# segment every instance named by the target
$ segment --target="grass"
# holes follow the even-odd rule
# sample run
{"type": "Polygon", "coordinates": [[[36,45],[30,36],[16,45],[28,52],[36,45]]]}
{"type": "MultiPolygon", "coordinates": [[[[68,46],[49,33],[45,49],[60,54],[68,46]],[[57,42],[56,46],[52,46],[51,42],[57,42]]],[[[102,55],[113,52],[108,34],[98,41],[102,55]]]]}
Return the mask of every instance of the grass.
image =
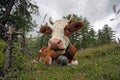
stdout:
{"type": "Polygon", "coordinates": [[[26,63],[27,67],[26,65],[25,68],[20,70],[13,70],[12,68],[11,74],[10,72],[8,76],[12,79],[10,80],[120,80],[120,44],[111,44],[107,45],[101,46],[95,48],[91,48],[79,51],[77,53],[75,57],[78,59],[79,63],[79,65],[75,66],[66,66],[62,67],[57,65],[47,66],[46,67],[43,63],[37,64],[30,64],[26,63]]]}
{"type": "Polygon", "coordinates": [[[0,40],[0,70],[3,66],[4,62],[4,52],[3,54],[4,50],[6,43],[4,41],[0,40]]]}

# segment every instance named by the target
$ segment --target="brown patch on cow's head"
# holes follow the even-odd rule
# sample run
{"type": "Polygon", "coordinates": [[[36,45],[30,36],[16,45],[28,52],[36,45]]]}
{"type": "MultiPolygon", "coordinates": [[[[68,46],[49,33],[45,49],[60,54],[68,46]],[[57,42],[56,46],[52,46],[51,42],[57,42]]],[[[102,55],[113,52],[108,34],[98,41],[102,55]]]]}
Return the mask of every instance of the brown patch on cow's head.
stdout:
{"type": "Polygon", "coordinates": [[[72,33],[78,30],[83,27],[83,23],[78,21],[72,21],[67,25],[65,26],[64,31],[65,36],[69,37],[70,35],[70,33],[72,33]]]}
{"type": "Polygon", "coordinates": [[[48,26],[43,26],[40,28],[40,32],[44,34],[51,34],[52,32],[51,28],[48,26]]]}
{"type": "Polygon", "coordinates": [[[68,37],[70,36],[69,26],[67,25],[64,29],[64,35],[68,37]]]}

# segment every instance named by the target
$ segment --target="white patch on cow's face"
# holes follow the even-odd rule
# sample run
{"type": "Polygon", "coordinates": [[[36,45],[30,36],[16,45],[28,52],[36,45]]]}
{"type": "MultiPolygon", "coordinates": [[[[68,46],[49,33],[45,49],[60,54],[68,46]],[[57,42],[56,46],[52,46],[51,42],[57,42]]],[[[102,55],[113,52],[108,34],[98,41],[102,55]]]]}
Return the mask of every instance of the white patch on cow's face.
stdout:
{"type": "Polygon", "coordinates": [[[69,38],[68,37],[64,35],[64,29],[67,24],[68,24],[68,20],[62,19],[57,21],[52,25],[51,26],[52,32],[51,36],[52,36],[50,40],[57,38],[57,39],[61,39],[63,44],[62,44],[61,48],[66,49],[68,46],[70,42],[69,38]]]}

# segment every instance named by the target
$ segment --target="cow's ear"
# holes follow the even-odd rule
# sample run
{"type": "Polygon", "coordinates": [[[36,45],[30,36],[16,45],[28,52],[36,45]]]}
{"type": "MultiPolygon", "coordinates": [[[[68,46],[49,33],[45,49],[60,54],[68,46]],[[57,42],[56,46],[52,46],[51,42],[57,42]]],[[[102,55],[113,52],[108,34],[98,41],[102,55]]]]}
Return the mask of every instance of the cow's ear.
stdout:
{"type": "Polygon", "coordinates": [[[52,32],[51,28],[48,26],[43,26],[40,28],[40,32],[44,34],[51,34],[52,32]]]}
{"type": "Polygon", "coordinates": [[[69,30],[70,32],[74,32],[78,30],[83,27],[83,23],[82,22],[74,21],[70,23],[69,24],[69,30]]]}

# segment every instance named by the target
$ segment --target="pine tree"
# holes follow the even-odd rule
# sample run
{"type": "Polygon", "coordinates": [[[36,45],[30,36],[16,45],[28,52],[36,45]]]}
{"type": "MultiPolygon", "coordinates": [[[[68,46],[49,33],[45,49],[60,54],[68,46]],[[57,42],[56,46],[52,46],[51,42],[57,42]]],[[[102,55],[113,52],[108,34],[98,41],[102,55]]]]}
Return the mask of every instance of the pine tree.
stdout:
{"type": "Polygon", "coordinates": [[[108,25],[104,25],[103,29],[104,41],[104,42],[108,44],[112,42],[113,40],[114,35],[112,30],[108,25]]]}
{"type": "Polygon", "coordinates": [[[108,25],[104,25],[102,30],[98,30],[98,44],[102,45],[103,44],[108,44],[113,42],[114,38],[114,33],[112,32],[114,32],[108,25]]]}
{"type": "Polygon", "coordinates": [[[90,42],[89,40],[90,44],[90,47],[93,47],[97,45],[96,37],[96,33],[94,29],[92,27],[89,32],[90,42]]]}

